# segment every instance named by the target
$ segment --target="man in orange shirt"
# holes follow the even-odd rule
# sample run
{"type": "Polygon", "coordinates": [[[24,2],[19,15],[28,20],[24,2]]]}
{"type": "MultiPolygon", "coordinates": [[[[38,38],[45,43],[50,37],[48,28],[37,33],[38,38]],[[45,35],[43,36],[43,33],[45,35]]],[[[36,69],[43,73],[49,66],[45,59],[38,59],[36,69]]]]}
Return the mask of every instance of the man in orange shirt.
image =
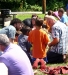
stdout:
{"type": "MultiPolygon", "coordinates": [[[[36,29],[33,30],[33,31],[30,31],[29,35],[28,40],[33,45],[32,56],[33,56],[33,63],[34,61],[37,60],[37,63],[36,64],[38,64],[39,62],[41,62],[42,59],[45,60],[45,61],[48,62],[46,61],[46,48],[49,41],[49,40],[47,33],[42,29],[43,21],[41,18],[39,18],[35,21],[35,24],[36,24],[36,29]],[[38,59],[38,60],[37,60],[38,59]]],[[[34,63],[33,64],[34,64],[34,63]]]]}

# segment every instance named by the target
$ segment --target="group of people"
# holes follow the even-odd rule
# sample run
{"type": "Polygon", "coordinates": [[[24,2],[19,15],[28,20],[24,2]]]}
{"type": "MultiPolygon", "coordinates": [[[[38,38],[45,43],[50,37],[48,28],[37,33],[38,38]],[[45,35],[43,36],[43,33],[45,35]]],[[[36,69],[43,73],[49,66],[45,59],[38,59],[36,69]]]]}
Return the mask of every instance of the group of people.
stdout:
{"type": "Polygon", "coordinates": [[[0,74],[5,75],[34,75],[33,68],[38,68],[38,66],[39,64],[41,69],[46,67],[46,63],[58,63],[65,62],[67,58],[68,50],[68,34],[67,36],[68,32],[68,19],[67,21],[68,12],[64,17],[64,9],[62,8],[61,7],[58,11],[58,18],[57,16],[53,16],[55,15],[51,10],[49,11],[47,16],[45,15],[44,19],[40,18],[35,14],[32,15],[31,19],[27,19],[23,21],[19,20],[21,19],[15,18],[12,20],[11,19],[10,25],[5,27],[1,29],[0,30],[0,49],[2,52],[0,53],[2,53],[0,57],[0,72],[1,70],[0,74]],[[17,43],[15,43],[15,38],[16,40],[17,43]]]}
{"type": "Polygon", "coordinates": [[[34,73],[29,59],[25,52],[22,50],[22,48],[15,43],[14,44],[15,38],[15,34],[16,36],[22,33],[18,32],[19,31],[22,29],[22,23],[20,19],[16,18],[12,20],[9,26],[3,27],[5,28],[0,29],[0,49],[1,53],[0,60],[0,75],[34,75],[34,73]]]}

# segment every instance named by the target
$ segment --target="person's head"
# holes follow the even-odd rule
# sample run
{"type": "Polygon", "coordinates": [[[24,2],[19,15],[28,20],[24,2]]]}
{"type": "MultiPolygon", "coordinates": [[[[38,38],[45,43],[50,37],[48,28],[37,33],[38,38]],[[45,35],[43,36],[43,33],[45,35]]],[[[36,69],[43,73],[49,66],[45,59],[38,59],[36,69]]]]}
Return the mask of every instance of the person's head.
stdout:
{"type": "Polygon", "coordinates": [[[41,18],[37,18],[35,22],[35,25],[39,27],[41,27],[43,24],[43,19],[41,18]]]}
{"type": "Polygon", "coordinates": [[[37,14],[32,14],[31,19],[32,29],[34,25],[35,27],[35,22],[36,18],[38,18],[37,14]]]}
{"type": "Polygon", "coordinates": [[[37,18],[38,17],[32,17],[31,21],[33,26],[35,26],[35,22],[37,18]]]}
{"type": "Polygon", "coordinates": [[[4,51],[6,47],[7,48],[9,46],[10,42],[9,37],[8,39],[7,35],[3,34],[0,34],[0,50],[4,51]]]}
{"type": "Polygon", "coordinates": [[[21,30],[21,31],[23,34],[24,35],[29,35],[29,31],[30,33],[31,28],[27,26],[23,26],[21,30]]]}
{"type": "Polygon", "coordinates": [[[64,9],[63,8],[59,8],[58,12],[58,16],[61,18],[62,17],[64,13],[64,9]]]}
{"type": "Polygon", "coordinates": [[[48,16],[46,19],[46,21],[50,29],[51,29],[54,24],[55,24],[57,20],[56,21],[55,17],[51,16],[48,16]]]}
{"type": "Polygon", "coordinates": [[[51,10],[49,10],[48,13],[48,15],[52,15],[53,11],[51,10]]]}
{"type": "Polygon", "coordinates": [[[11,19],[10,25],[12,25],[17,29],[15,30],[20,30],[22,27],[22,21],[20,19],[16,18],[15,17],[12,21],[11,19]]]}
{"type": "Polygon", "coordinates": [[[46,18],[50,15],[45,15],[44,17],[44,21],[46,21],[46,18]]]}
{"type": "Polygon", "coordinates": [[[36,14],[32,14],[31,18],[35,17],[38,18],[38,15],[36,14]]]}

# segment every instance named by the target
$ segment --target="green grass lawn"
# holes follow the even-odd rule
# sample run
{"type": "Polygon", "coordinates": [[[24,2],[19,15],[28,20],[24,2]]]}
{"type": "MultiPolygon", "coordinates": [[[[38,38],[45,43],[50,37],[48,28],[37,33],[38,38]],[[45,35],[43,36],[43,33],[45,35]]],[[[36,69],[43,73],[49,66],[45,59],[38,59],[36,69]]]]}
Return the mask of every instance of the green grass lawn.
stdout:
{"type": "MultiPolygon", "coordinates": [[[[27,18],[31,18],[32,14],[20,14],[15,16],[17,17],[15,18],[20,18],[18,19],[23,20],[27,18]]],[[[45,14],[38,14],[39,17],[44,18],[45,14]]]]}

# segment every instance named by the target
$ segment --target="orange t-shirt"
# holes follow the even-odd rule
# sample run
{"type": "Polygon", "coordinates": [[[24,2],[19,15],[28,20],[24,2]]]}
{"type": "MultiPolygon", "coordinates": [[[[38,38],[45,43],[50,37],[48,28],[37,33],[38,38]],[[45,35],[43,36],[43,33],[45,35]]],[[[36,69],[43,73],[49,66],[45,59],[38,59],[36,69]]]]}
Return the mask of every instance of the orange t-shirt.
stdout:
{"type": "Polygon", "coordinates": [[[47,34],[44,30],[40,29],[36,29],[32,31],[30,31],[28,39],[28,41],[32,43],[33,47],[32,54],[34,58],[42,58],[46,57],[46,47],[49,41],[48,35],[47,34]]]}

